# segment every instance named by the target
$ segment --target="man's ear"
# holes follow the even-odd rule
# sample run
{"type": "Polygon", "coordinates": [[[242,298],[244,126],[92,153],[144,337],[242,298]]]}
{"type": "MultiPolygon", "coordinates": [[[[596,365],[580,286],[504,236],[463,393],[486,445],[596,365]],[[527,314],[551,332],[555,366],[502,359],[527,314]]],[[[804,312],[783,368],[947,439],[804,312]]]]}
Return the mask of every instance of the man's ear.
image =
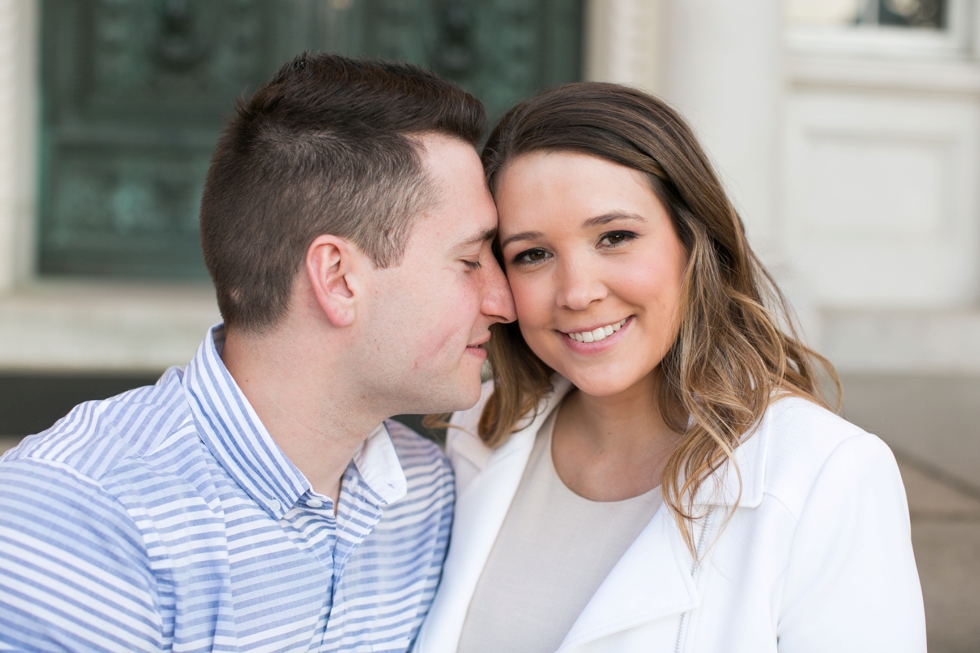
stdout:
{"type": "Polygon", "coordinates": [[[306,253],[305,269],[316,300],[327,319],[335,326],[340,327],[348,326],[354,321],[357,302],[362,291],[357,273],[365,255],[355,246],[345,239],[333,235],[325,234],[313,240],[306,253]]]}

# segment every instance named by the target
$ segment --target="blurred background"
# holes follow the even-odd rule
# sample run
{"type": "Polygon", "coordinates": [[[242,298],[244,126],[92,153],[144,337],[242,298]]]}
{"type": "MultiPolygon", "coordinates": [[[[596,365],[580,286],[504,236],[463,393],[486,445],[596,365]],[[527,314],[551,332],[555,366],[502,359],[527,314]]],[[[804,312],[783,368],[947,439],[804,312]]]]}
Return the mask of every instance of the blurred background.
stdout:
{"type": "Polygon", "coordinates": [[[0,0],[0,450],[47,427],[76,403],[154,381],[165,367],[186,363],[218,315],[198,247],[197,206],[211,149],[234,99],[264,81],[281,64],[304,49],[384,56],[421,63],[458,82],[484,100],[494,118],[517,100],[556,83],[586,79],[628,83],[662,96],[682,112],[697,130],[740,210],[753,244],[791,299],[811,345],[830,357],[842,375],[844,416],[887,440],[899,458],[909,497],[916,555],[925,594],[932,652],[980,652],[980,203],[980,8],[974,0],[274,0],[0,0]]]}

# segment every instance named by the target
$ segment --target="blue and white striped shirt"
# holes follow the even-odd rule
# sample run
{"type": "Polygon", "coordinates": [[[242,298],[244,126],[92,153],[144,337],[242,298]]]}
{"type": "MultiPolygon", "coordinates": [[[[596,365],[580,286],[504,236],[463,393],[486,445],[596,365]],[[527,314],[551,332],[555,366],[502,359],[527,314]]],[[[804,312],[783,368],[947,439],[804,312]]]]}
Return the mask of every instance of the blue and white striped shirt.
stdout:
{"type": "Polygon", "coordinates": [[[413,641],[438,585],[451,525],[454,496],[452,470],[437,447],[394,421],[379,427],[360,448],[344,474],[336,519],[331,499],[317,493],[271,438],[218,356],[225,334],[220,326],[213,329],[186,370],[172,367],[155,386],[136,389],[108,400],[81,404],[49,430],[31,437],[0,459],[0,650],[61,651],[406,651],[413,641]]]}

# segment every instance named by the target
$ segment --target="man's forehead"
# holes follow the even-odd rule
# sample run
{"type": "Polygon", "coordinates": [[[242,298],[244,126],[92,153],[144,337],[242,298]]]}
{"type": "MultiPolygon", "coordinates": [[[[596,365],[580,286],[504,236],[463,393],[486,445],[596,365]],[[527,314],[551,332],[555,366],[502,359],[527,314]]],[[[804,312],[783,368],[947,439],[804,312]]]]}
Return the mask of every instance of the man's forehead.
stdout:
{"type": "Polygon", "coordinates": [[[460,139],[439,134],[425,134],[418,137],[424,147],[423,151],[426,164],[426,174],[432,190],[431,202],[417,228],[424,236],[440,239],[442,247],[452,254],[478,246],[491,240],[496,236],[497,214],[476,149],[470,144],[460,139]]]}

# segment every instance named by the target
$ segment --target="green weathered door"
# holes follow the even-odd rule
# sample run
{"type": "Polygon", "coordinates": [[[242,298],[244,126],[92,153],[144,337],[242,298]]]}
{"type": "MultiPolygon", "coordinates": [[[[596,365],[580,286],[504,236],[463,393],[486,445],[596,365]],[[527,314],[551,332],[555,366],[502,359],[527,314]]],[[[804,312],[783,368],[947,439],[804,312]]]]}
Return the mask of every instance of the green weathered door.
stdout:
{"type": "Polygon", "coordinates": [[[197,207],[210,153],[234,98],[264,81],[282,63],[305,48],[372,55],[421,63],[455,80],[484,100],[494,118],[515,101],[550,85],[580,78],[582,0],[43,0],[42,43],[43,117],[41,171],[40,273],[51,275],[181,278],[204,277],[197,234],[197,207]]]}

